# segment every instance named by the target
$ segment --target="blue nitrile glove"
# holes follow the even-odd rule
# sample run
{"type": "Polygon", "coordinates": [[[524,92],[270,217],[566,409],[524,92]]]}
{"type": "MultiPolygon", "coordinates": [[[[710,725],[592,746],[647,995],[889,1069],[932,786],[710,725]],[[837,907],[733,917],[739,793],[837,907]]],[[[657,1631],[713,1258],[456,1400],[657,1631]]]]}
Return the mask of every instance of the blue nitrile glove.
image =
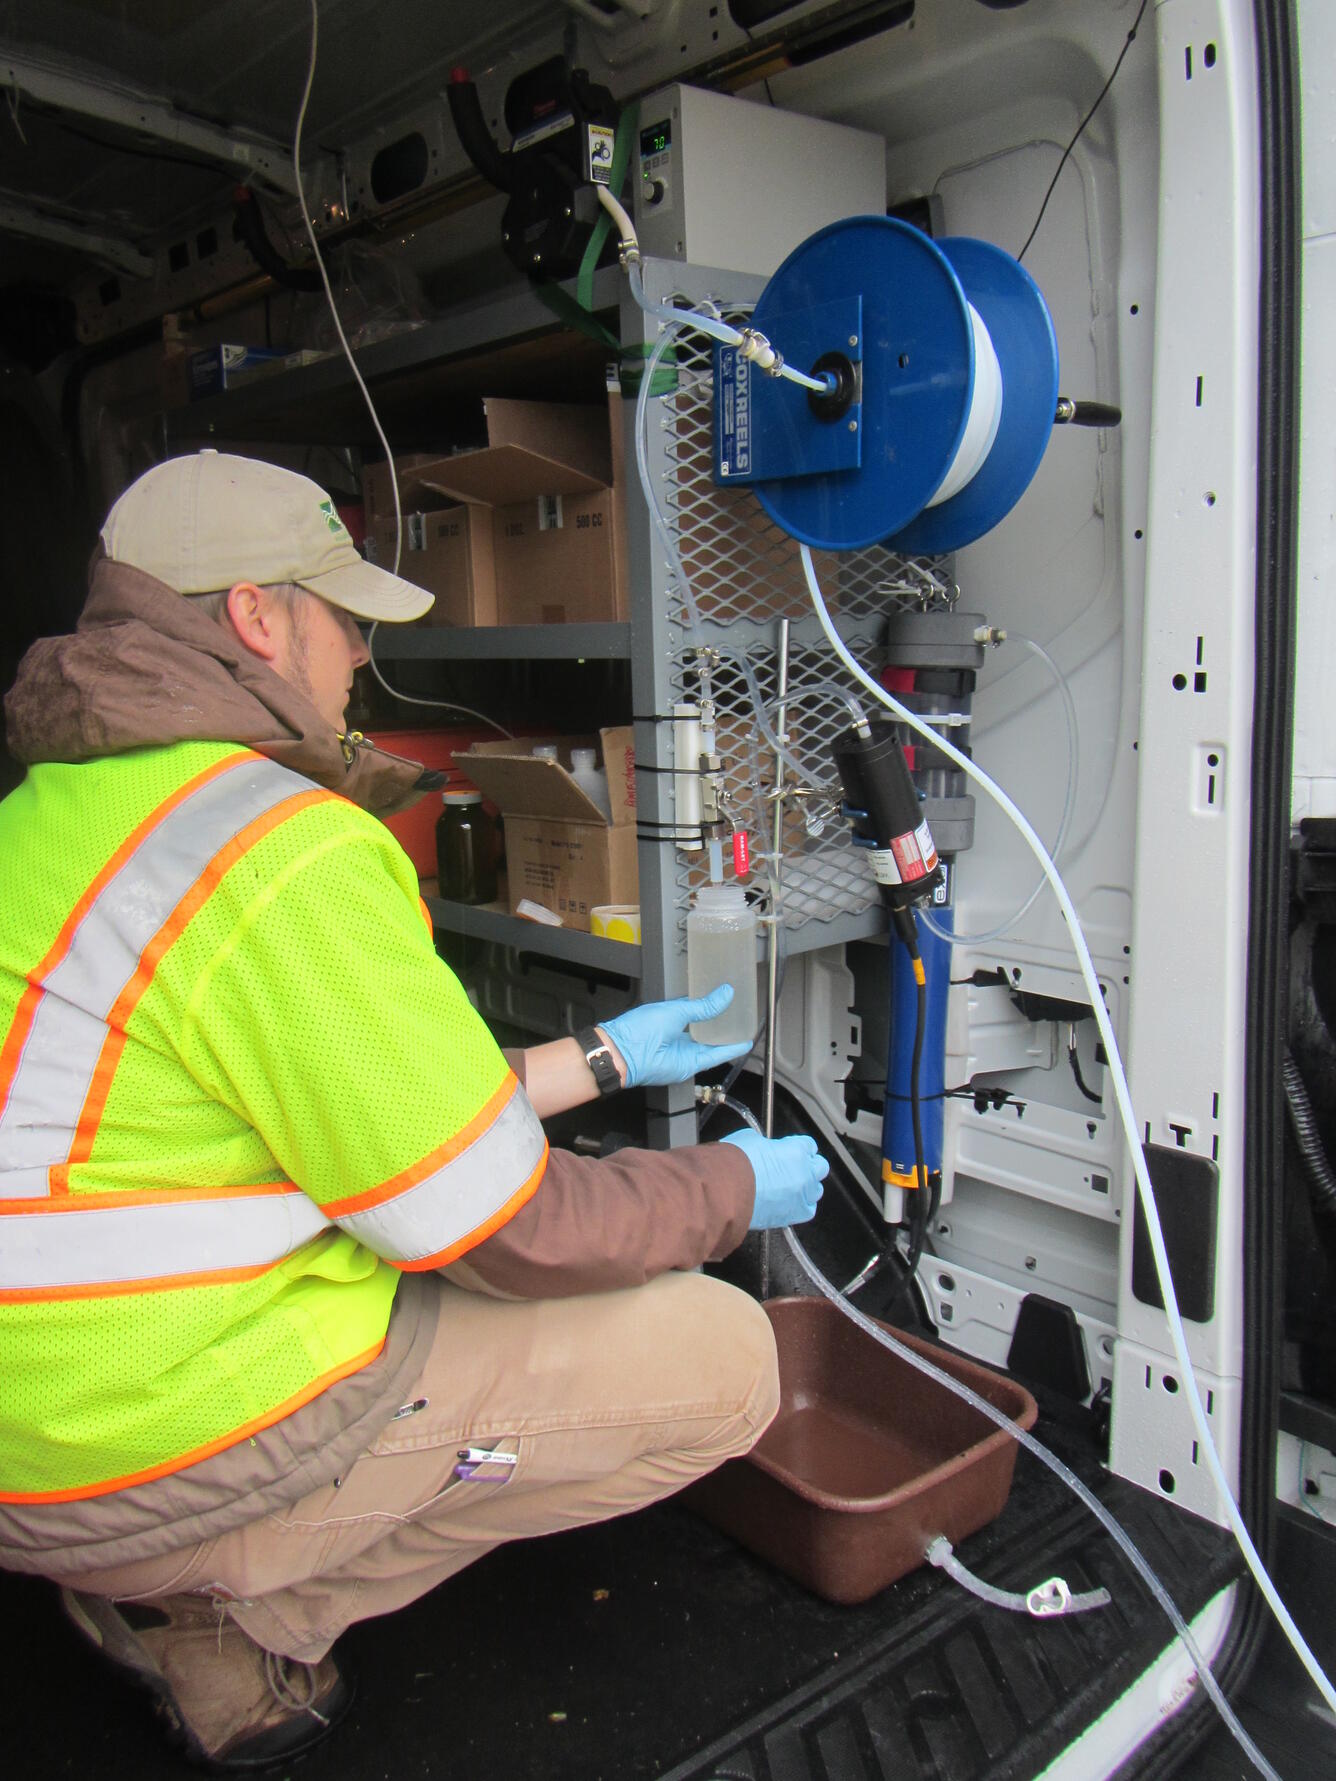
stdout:
{"type": "Polygon", "coordinates": [[[686,1031],[688,1025],[713,1019],[727,1008],[733,997],[732,985],[724,984],[702,998],[680,998],[664,1002],[644,1004],[599,1024],[625,1061],[627,1073],[625,1086],[666,1086],[688,1081],[700,1072],[747,1055],[752,1047],[751,1040],[713,1047],[693,1040],[686,1031]]]}
{"type": "Polygon", "coordinates": [[[747,1128],[722,1138],[742,1150],[752,1165],[755,1182],[755,1200],[749,1230],[777,1229],[811,1220],[822,1195],[822,1184],[829,1171],[829,1162],[820,1155],[814,1139],[804,1135],[768,1139],[747,1128]]]}

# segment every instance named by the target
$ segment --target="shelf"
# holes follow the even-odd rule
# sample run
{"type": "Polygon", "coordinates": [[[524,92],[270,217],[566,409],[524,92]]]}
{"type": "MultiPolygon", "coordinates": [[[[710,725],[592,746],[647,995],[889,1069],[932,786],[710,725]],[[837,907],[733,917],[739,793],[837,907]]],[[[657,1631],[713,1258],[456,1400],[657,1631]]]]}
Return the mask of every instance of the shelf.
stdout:
{"type": "MultiPolygon", "coordinates": [[[[465,905],[428,895],[425,899],[434,923],[443,930],[636,978],[641,976],[642,947],[537,923],[510,915],[503,905],[465,905]]],[[[841,916],[827,922],[809,921],[785,935],[788,956],[885,934],[887,923],[886,912],[878,905],[859,913],[841,916]]],[[[765,959],[764,936],[758,943],[758,963],[765,959]]]]}
{"type": "MultiPolygon", "coordinates": [[[[610,346],[567,329],[531,288],[511,289],[356,351],[357,366],[373,392],[382,423],[398,451],[438,446],[443,436],[467,428],[479,397],[520,396],[529,399],[580,401],[603,395],[610,346]]],[[[343,353],[339,350],[314,363],[260,378],[170,412],[166,419],[173,446],[222,439],[306,443],[331,437],[344,445],[377,446],[376,433],[343,353]]],[[[594,307],[615,334],[622,275],[615,265],[595,274],[594,307]]]]}
{"type": "Polygon", "coordinates": [[[502,904],[469,905],[429,896],[424,900],[436,926],[446,931],[638,979],[641,974],[641,946],[529,921],[509,914],[502,904]]]}
{"type": "Polygon", "coordinates": [[[463,627],[385,627],[377,631],[375,649],[377,661],[414,660],[599,660],[629,659],[631,651],[630,624],[608,622],[529,626],[463,627]]]}
{"type": "Polygon", "coordinates": [[[809,920],[798,927],[787,929],[785,937],[786,951],[790,956],[827,947],[886,935],[888,925],[887,910],[878,903],[860,912],[838,916],[829,921],[809,920]]]}

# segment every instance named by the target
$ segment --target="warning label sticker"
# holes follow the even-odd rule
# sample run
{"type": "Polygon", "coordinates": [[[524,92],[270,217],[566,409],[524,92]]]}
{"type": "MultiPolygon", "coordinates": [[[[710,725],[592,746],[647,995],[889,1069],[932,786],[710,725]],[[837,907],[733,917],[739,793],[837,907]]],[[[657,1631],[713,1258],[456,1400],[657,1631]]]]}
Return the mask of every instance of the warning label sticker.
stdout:
{"type": "Polygon", "coordinates": [[[589,124],[587,129],[589,176],[594,183],[610,185],[614,145],[614,130],[608,126],[589,124]]]}
{"type": "Polygon", "coordinates": [[[919,847],[916,833],[894,837],[891,842],[891,848],[900,872],[902,882],[911,883],[926,875],[929,869],[925,864],[919,847]]]}
{"type": "Polygon", "coordinates": [[[938,857],[926,819],[915,832],[915,838],[927,872],[931,872],[938,865],[938,857]]]}

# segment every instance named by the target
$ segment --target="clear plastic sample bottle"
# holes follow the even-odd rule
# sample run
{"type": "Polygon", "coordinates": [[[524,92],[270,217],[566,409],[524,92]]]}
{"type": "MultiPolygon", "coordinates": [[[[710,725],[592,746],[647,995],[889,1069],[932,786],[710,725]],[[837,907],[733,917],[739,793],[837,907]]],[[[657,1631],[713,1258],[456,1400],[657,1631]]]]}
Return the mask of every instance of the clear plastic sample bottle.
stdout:
{"type": "Polygon", "coordinates": [[[691,1038],[707,1044],[724,1044],[755,1040],[758,1017],[757,968],[756,949],[758,918],[755,906],[748,903],[743,889],[734,883],[701,886],[687,917],[688,990],[691,997],[703,996],[725,982],[735,991],[730,1006],[712,1020],[690,1025],[691,1038]]]}
{"type": "Polygon", "coordinates": [[[590,800],[598,806],[606,820],[610,820],[610,798],[606,771],[596,766],[596,752],[591,748],[574,748],[571,753],[571,777],[590,800]]]}

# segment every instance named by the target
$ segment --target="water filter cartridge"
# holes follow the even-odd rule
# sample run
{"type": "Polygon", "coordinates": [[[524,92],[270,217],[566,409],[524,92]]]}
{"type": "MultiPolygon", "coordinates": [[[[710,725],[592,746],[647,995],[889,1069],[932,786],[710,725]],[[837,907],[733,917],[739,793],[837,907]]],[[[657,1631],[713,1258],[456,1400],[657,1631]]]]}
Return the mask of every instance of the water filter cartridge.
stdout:
{"type": "Polygon", "coordinates": [[[676,703],[673,708],[673,737],[675,769],[673,777],[673,837],[678,847],[685,851],[698,851],[702,848],[701,823],[701,788],[699,767],[701,752],[700,710],[696,704],[676,703]]]}

